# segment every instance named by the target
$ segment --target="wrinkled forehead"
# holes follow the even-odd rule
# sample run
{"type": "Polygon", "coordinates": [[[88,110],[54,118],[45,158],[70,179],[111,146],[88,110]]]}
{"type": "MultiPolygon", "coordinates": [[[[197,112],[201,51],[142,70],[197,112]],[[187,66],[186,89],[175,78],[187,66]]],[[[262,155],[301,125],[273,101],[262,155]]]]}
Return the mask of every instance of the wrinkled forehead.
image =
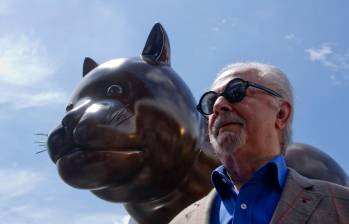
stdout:
{"type": "Polygon", "coordinates": [[[223,90],[229,81],[236,78],[240,78],[244,80],[253,82],[261,84],[265,84],[265,81],[263,77],[262,72],[256,69],[235,69],[231,70],[227,70],[218,75],[217,79],[216,79],[211,87],[211,90],[218,92],[224,91],[223,90]]]}

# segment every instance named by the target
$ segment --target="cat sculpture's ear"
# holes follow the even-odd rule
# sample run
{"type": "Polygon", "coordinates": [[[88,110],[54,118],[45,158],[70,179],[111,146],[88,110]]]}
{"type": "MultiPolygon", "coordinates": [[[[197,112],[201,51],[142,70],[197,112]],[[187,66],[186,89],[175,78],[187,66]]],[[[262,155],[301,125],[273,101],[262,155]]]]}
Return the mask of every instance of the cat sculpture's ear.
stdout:
{"type": "Polygon", "coordinates": [[[141,56],[146,60],[150,60],[150,61],[155,63],[158,64],[170,65],[170,45],[168,37],[165,30],[164,29],[160,23],[156,23],[153,27],[149,35],[144,48],[141,56]]]}
{"type": "Polygon", "coordinates": [[[88,57],[87,56],[84,60],[83,67],[83,77],[87,74],[92,70],[98,66],[98,64],[92,59],[88,57]]]}

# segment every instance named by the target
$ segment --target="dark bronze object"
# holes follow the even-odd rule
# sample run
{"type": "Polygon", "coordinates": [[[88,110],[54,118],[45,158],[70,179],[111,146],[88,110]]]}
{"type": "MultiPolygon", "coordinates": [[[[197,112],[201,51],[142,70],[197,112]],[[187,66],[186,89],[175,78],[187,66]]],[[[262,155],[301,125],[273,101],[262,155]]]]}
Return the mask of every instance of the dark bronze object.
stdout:
{"type": "Polygon", "coordinates": [[[299,143],[294,143],[287,148],[286,153],[286,162],[288,166],[293,168],[303,175],[310,178],[324,180],[335,183],[345,186],[349,187],[349,178],[345,172],[335,160],[321,150],[314,147],[310,145],[299,143]]]}
{"type": "MultiPolygon", "coordinates": [[[[204,119],[199,115],[195,108],[196,103],[189,89],[170,66],[170,46],[166,33],[160,24],[156,24],[151,31],[141,56],[134,58],[115,59],[99,65],[89,57],[85,59],[83,67],[83,78],[74,91],[67,107],[67,111],[60,125],[50,133],[48,140],[48,151],[51,159],[57,166],[59,174],[66,183],[77,188],[89,190],[98,197],[108,201],[123,203],[133,219],[140,223],[167,223],[180,211],[191,203],[201,198],[211,190],[210,172],[219,164],[212,155],[208,157],[198,149],[210,150],[204,119]]],[[[302,158],[306,154],[313,158],[318,154],[325,154],[314,149],[309,155],[307,148],[303,151],[296,149],[287,161],[296,170],[306,171],[309,167],[298,164],[298,158],[302,158]]],[[[328,175],[338,176],[339,180],[345,179],[339,169],[335,169],[331,172],[323,172],[323,165],[311,176],[326,179],[328,175]]],[[[326,163],[329,159],[325,156],[322,160],[333,169],[335,162],[326,163]]]]}
{"type": "Polygon", "coordinates": [[[210,171],[218,164],[199,151],[200,138],[203,134],[201,123],[202,119],[195,109],[196,102],[187,86],[170,66],[170,48],[168,38],[161,24],[156,24],[151,31],[141,56],[136,58],[115,59],[99,65],[90,58],[85,59],[83,69],[83,78],[76,88],[67,107],[67,111],[60,125],[49,135],[48,144],[50,157],[57,166],[61,178],[68,184],[77,188],[90,190],[99,197],[109,201],[125,203],[125,207],[134,219],[142,223],[166,223],[177,213],[187,205],[205,195],[212,187],[210,180],[210,171]]]}

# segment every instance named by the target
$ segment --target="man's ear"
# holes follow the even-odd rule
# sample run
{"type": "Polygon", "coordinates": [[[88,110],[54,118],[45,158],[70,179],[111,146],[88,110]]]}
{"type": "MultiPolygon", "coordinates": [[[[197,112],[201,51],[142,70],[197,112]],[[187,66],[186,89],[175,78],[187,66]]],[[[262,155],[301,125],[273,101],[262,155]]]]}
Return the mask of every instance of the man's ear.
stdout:
{"type": "Polygon", "coordinates": [[[276,128],[281,129],[285,128],[287,124],[291,118],[292,110],[293,109],[290,103],[286,101],[282,101],[280,105],[279,109],[276,116],[276,120],[275,122],[276,128]]]}

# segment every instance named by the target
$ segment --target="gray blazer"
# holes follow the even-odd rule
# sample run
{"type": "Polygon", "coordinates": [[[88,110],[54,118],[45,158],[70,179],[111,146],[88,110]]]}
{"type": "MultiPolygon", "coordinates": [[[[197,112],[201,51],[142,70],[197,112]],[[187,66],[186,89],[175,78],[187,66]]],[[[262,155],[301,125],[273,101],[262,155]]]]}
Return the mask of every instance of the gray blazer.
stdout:
{"type": "MultiPolygon", "coordinates": [[[[301,175],[289,167],[289,172],[287,177],[285,186],[272,218],[271,223],[275,224],[278,223],[288,224],[301,223],[306,223],[317,224],[322,223],[337,224],[341,223],[345,224],[349,224],[349,188],[344,187],[339,185],[319,180],[309,179],[301,175]]],[[[170,223],[173,224],[183,224],[187,223],[200,224],[210,224],[210,213],[213,202],[217,192],[213,189],[207,196],[189,206],[176,216],[170,223]]]]}

